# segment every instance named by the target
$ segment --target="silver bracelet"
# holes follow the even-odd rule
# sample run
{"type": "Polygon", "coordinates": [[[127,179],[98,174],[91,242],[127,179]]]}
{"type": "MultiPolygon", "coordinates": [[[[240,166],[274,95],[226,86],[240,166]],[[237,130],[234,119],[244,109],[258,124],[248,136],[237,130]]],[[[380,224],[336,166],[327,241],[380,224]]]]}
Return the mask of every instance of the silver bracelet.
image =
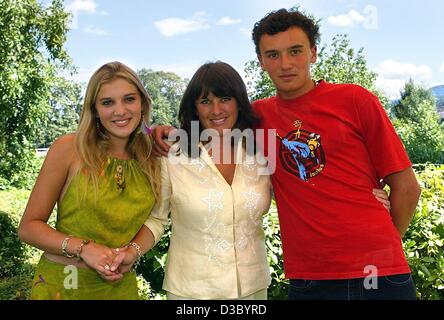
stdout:
{"type": "Polygon", "coordinates": [[[133,270],[137,270],[136,269],[139,264],[140,260],[142,256],[142,254],[141,250],[140,245],[135,242],[131,242],[127,245],[130,246],[131,246],[135,248],[138,256],[136,261],[135,262],[132,267],[133,270]]]}
{"type": "Polygon", "coordinates": [[[142,255],[140,245],[135,242],[131,242],[127,245],[130,246],[131,246],[135,248],[137,252],[138,256],[138,259],[140,259],[142,255]]]}
{"type": "Polygon", "coordinates": [[[61,248],[62,248],[62,255],[65,257],[69,258],[73,258],[76,256],[74,255],[69,254],[66,250],[68,245],[69,239],[71,239],[72,236],[71,235],[67,237],[63,240],[61,248]]]}

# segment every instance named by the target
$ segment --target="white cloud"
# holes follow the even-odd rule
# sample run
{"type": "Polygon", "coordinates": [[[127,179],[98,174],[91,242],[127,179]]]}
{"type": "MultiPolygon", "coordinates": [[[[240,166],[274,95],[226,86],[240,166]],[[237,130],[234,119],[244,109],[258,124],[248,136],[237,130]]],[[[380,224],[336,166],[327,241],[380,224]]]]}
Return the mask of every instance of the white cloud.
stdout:
{"type": "Polygon", "coordinates": [[[443,62],[440,68],[440,72],[444,72],[444,62],[443,62]]]}
{"type": "Polygon", "coordinates": [[[97,4],[96,4],[94,0],[75,0],[73,1],[67,5],[66,9],[71,12],[76,12],[76,13],[80,12],[84,12],[92,14],[96,13],[97,4]]]}
{"type": "Polygon", "coordinates": [[[232,25],[241,23],[243,21],[240,19],[234,19],[228,16],[223,16],[225,17],[220,18],[218,22],[215,23],[218,25],[232,25]]]}
{"type": "Polygon", "coordinates": [[[71,13],[75,15],[80,13],[83,12],[88,14],[92,14],[104,16],[108,16],[110,14],[109,13],[103,10],[97,11],[97,5],[94,0],[74,0],[66,6],[66,10],[71,13]]]}
{"type": "Polygon", "coordinates": [[[428,88],[432,79],[432,71],[430,67],[426,65],[416,65],[412,63],[407,63],[399,62],[389,59],[378,64],[373,70],[379,74],[376,83],[377,87],[384,91],[389,95],[391,99],[396,99],[400,97],[400,91],[403,89],[404,85],[410,78],[428,88]]]}
{"type": "Polygon", "coordinates": [[[382,76],[378,76],[378,77],[375,82],[376,87],[386,93],[392,100],[400,98],[400,93],[403,88],[406,81],[407,80],[393,79],[387,79],[382,76]]]}
{"type": "Polygon", "coordinates": [[[406,80],[410,78],[416,78],[420,80],[428,80],[432,78],[432,71],[430,67],[426,65],[421,65],[417,66],[412,63],[407,63],[399,62],[389,59],[382,62],[375,68],[375,72],[388,79],[402,79],[406,80]]]}
{"type": "Polygon", "coordinates": [[[169,37],[181,34],[192,32],[209,28],[208,20],[204,11],[200,11],[195,13],[193,17],[185,19],[177,18],[167,18],[163,20],[158,21],[154,22],[156,27],[164,36],[169,37]]]}
{"type": "Polygon", "coordinates": [[[99,36],[107,36],[111,35],[111,34],[104,30],[96,27],[90,26],[88,26],[83,29],[83,31],[86,33],[91,34],[99,36]]]}
{"type": "Polygon", "coordinates": [[[355,25],[356,24],[364,23],[366,19],[365,17],[361,15],[358,11],[352,9],[346,14],[344,14],[336,16],[331,16],[327,18],[327,20],[331,25],[339,27],[351,27],[355,25]]]}
{"type": "Polygon", "coordinates": [[[71,13],[71,20],[69,26],[70,29],[79,29],[79,17],[80,13],[83,13],[103,16],[107,16],[110,14],[103,10],[97,12],[97,3],[93,0],[74,0],[67,5],[65,9],[67,12],[71,13]]]}

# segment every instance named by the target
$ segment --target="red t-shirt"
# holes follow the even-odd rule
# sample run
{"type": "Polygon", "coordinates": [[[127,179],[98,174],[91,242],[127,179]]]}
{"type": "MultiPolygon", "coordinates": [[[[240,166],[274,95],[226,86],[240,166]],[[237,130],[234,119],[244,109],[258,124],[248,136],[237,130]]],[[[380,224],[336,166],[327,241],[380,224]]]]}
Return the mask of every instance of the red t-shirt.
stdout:
{"type": "Polygon", "coordinates": [[[410,272],[402,247],[401,239],[388,211],[373,197],[372,188],[378,188],[378,181],[388,175],[409,168],[411,164],[404,147],[377,97],[359,85],[343,84],[330,84],[322,81],[315,88],[303,96],[290,100],[285,100],[275,97],[254,102],[253,107],[262,120],[258,128],[277,130],[276,150],[268,150],[268,143],[263,144],[265,155],[276,155],[276,169],[272,179],[279,216],[284,257],[284,270],[287,278],[299,278],[315,280],[358,278],[369,276],[383,276],[410,272]]]}

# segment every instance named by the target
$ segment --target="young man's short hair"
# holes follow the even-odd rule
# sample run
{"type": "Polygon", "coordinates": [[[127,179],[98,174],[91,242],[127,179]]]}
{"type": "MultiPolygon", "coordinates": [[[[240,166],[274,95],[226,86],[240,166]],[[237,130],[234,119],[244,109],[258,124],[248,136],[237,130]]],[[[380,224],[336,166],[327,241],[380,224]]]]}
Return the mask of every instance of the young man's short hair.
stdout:
{"type": "Polygon", "coordinates": [[[281,9],[276,11],[271,12],[254,25],[252,36],[254,42],[257,55],[260,55],[259,43],[261,38],[264,34],[273,35],[287,30],[292,27],[298,27],[302,29],[308,37],[311,47],[316,46],[318,43],[320,38],[319,27],[315,21],[302,13],[297,11],[288,11],[285,9],[281,9]]]}

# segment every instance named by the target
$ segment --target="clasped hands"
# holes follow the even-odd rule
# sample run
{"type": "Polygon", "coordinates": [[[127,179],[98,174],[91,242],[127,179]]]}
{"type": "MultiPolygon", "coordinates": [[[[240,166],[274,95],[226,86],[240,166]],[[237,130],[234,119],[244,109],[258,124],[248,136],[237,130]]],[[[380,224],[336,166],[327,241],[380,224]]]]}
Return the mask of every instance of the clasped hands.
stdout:
{"type": "Polygon", "coordinates": [[[123,274],[131,270],[138,257],[137,252],[131,246],[127,246],[120,248],[113,249],[101,244],[94,243],[90,243],[83,248],[81,255],[82,260],[91,268],[97,271],[100,276],[104,279],[112,282],[120,280],[123,276],[123,274]]]}

